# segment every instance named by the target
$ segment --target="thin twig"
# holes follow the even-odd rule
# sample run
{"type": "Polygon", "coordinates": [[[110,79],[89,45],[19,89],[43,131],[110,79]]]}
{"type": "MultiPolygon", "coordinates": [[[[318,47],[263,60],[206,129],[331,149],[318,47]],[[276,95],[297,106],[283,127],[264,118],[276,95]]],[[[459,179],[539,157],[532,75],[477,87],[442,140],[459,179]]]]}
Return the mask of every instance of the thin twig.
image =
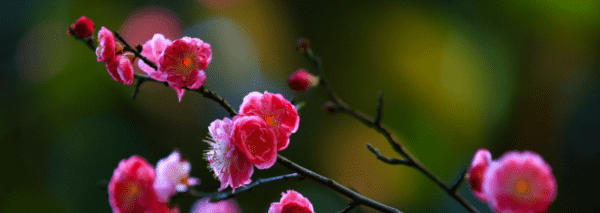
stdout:
{"type": "Polygon", "coordinates": [[[323,176],[305,168],[295,163],[280,155],[278,155],[277,162],[282,165],[291,170],[296,172],[301,175],[305,176],[309,179],[316,182],[326,186],[335,191],[363,205],[368,206],[379,211],[384,212],[389,212],[400,213],[402,212],[394,208],[378,202],[373,200],[358,193],[344,186],[329,178],[323,176]]]}
{"type": "Polygon", "coordinates": [[[378,149],[373,147],[371,144],[367,143],[367,147],[370,151],[376,155],[377,159],[378,159],[385,163],[393,165],[401,164],[409,166],[414,166],[413,162],[407,160],[395,158],[389,158],[382,155],[381,154],[378,149]]]}
{"type": "Polygon", "coordinates": [[[393,150],[402,156],[404,156],[406,161],[411,161],[415,168],[432,180],[448,193],[452,197],[456,200],[468,210],[473,213],[480,212],[459,194],[455,191],[453,191],[438,177],[431,172],[403,147],[399,141],[384,124],[381,123],[359,111],[349,106],[340,99],[330,86],[325,75],[320,57],[316,56],[312,49],[309,47],[303,52],[305,57],[309,59],[316,67],[319,72],[320,77],[320,84],[326,91],[331,101],[337,105],[340,111],[344,111],[367,126],[374,129],[385,136],[391,146],[392,146],[393,150]]]}
{"type": "MultiPolygon", "coordinates": [[[[184,87],[184,89],[197,92],[203,95],[203,97],[210,99],[216,102],[220,105],[229,113],[231,117],[237,115],[237,113],[229,104],[226,100],[207,88],[203,86],[194,90],[184,87]]],[[[134,48],[123,39],[120,34],[115,31],[113,31],[114,36],[122,43],[125,45],[124,50],[132,52],[136,57],[143,61],[149,66],[156,70],[158,69],[157,65],[142,55],[138,50],[134,48]]],[[[154,82],[162,83],[167,86],[169,86],[167,82],[158,81],[146,75],[135,74],[134,77],[138,79],[138,81],[135,85],[134,91],[131,98],[135,99],[135,98],[139,92],[139,88],[143,82],[149,81],[154,82]]],[[[89,38],[85,39],[79,37],[72,33],[76,39],[80,40],[87,44],[94,52],[96,48],[89,38]]]]}
{"type": "Polygon", "coordinates": [[[453,183],[449,186],[451,191],[456,192],[459,187],[464,180],[465,180],[466,174],[468,170],[466,166],[465,168],[461,169],[460,174],[453,183]]]}
{"type": "Polygon", "coordinates": [[[350,211],[359,205],[357,202],[353,201],[349,203],[347,207],[338,212],[339,213],[346,213],[350,211]]]}
{"type": "Polygon", "coordinates": [[[211,202],[215,202],[217,201],[224,200],[232,198],[237,195],[245,192],[249,192],[254,188],[260,185],[263,185],[277,183],[290,180],[304,180],[305,178],[304,176],[300,175],[297,173],[293,173],[291,174],[284,175],[268,178],[266,178],[260,179],[251,183],[250,184],[243,187],[238,188],[233,192],[218,193],[209,195],[211,198],[211,202]]]}

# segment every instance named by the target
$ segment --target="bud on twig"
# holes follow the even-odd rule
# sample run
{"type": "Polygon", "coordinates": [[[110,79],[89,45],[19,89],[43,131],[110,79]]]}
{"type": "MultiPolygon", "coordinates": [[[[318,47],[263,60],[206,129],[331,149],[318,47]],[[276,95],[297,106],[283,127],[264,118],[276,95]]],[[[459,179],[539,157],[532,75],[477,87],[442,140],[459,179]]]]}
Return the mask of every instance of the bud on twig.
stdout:
{"type": "Polygon", "coordinates": [[[328,102],[323,105],[323,110],[328,114],[333,114],[337,112],[338,110],[339,112],[339,107],[335,104],[331,102],[328,102]]]}

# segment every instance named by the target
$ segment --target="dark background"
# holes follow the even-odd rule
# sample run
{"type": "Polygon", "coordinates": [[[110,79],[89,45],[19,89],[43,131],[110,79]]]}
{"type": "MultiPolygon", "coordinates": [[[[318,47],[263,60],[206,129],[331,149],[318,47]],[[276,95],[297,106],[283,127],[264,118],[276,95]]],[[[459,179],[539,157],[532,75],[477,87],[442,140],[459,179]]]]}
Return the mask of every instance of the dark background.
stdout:
{"type": "MultiPolygon", "coordinates": [[[[224,97],[237,109],[243,97],[251,91],[281,93],[290,100],[294,96],[308,104],[300,112],[301,124],[289,147],[280,153],[299,164],[354,188],[364,195],[407,212],[466,212],[462,207],[422,174],[411,168],[380,163],[364,146],[370,142],[387,156],[396,157],[382,135],[344,114],[328,116],[321,109],[327,98],[321,87],[299,95],[287,88],[286,78],[299,67],[315,71],[294,48],[297,37],[308,37],[322,60],[332,87],[350,105],[372,116],[379,91],[383,91],[385,101],[383,121],[424,165],[447,182],[454,180],[461,168],[467,167],[478,148],[488,148],[496,159],[509,150],[529,150],[539,153],[552,168],[558,184],[558,195],[548,212],[592,212],[600,207],[597,201],[598,184],[600,112],[600,4],[596,1],[422,1],[340,1],[325,3],[318,1],[280,1],[276,3],[261,1],[169,1],[14,1],[1,3],[0,102],[0,212],[111,212],[107,194],[96,183],[109,180],[120,160],[138,154],[153,164],[178,147],[193,164],[192,176],[202,178],[201,191],[215,191],[220,183],[212,177],[203,158],[208,123],[227,116],[225,109],[195,93],[187,92],[180,104],[173,89],[154,83],[144,83],[136,101],[129,97],[134,88],[115,82],[87,46],[66,35],[67,26],[84,14],[96,22],[96,31],[102,26],[121,32],[130,43],[143,43],[155,33],[162,33],[172,40],[185,36],[197,37],[212,45],[213,60],[207,71],[206,86],[224,97]]],[[[310,199],[317,213],[340,211],[350,200],[309,180],[268,185],[236,197],[244,212],[266,212],[271,202],[279,201],[282,190],[294,189],[310,199]]],[[[267,170],[255,170],[253,179],[291,173],[286,168],[276,165],[267,170]]],[[[482,212],[490,212],[488,206],[475,198],[464,184],[459,191],[482,212]]],[[[188,212],[194,199],[175,199],[183,212],[188,212]]],[[[352,212],[374,212],[366,206],[352,212]]]]}

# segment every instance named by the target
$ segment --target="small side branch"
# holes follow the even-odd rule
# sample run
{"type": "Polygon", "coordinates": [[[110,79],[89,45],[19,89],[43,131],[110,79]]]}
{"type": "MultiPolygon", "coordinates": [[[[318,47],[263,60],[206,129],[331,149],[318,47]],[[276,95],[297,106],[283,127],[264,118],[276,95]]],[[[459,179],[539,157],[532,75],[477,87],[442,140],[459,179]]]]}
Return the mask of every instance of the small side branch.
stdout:
{"type": "Polygon", "coordinates": [[[305,177],[296,173],[290,174],[260,179],[249,184],[249,185],[242,187],[236,189],[234,193],[230,192],[218,193],[211,194],[205,197],[210,197],[212,202],[229,199],[235,196],[245,192],[250,192],[254,188],[261,185],[272,184],[292,180],[304,180],[305,177]]]}
{"type": "Polygon", "coordinates": [[[468,170],[466,166],[465,168],[461,169],[460,174],[456,179],[450,186],[450,190],[451,192],[455,193],[460,186],[463,181],[465,180],[466,174],[468,170]]]}
{"type": "Polygon", "coordinates": [[[339,213],[346,213],[350,211],[359,205],[357,202],[353,201],[349,203],[347,207],[338,212],[339,213]]]}
{"type": "Polygon", "coordinates": [[[368,206],[379,211],[389,213],[400,213],[402,212],[394,208],[378,202],[362,195],[344,186],[329,178],[323,176],[305,168],[295,163],[280,155],[278,155],[277,162],[282,165],[291,170],[313,181],[323,185],[363,205],[368,206]]]}
{"type": "Polygon", "coordinates": [[[378,149],[373,147],[371,144],[367,143],[367,147],[377,158],[378,159],[385,163],[393,165],[401,164],[409,166],[414,166],[414,163],[411,161],[406,160],[402,159],[394,158],[389,158],[382,155],[381,154],[378,149]]]}

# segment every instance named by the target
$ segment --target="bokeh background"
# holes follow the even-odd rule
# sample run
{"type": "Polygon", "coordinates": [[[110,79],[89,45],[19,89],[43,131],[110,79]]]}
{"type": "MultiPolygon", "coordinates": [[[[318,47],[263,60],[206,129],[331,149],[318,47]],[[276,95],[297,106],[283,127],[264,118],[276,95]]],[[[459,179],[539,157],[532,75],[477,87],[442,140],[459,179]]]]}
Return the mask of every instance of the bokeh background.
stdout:
{"type": "MultiPolygon", "coordinates": [[[[350,105],[373,116],[378,92],[383,91],[385,101],[383,122],[401,138],[405,146],[428,168],[448,183],[454,180],[460,170],[469,165],[473,154],[480,148],[488,148],[496,159],[509,150],[529,150],[539,153],[552,168],[558,184],[558,195],[549,212],[592,212],[600,208],[597,201],[600,148],[598,136],[600,119],[600,3],[591,0],[491,1],[285,1],[199,0],[167,1],[29,1],[1,2],[0,113],[0,212],[111,212],[107,194],[96,183],[109,180],[119,161],[132,155],[141,155],[153,164],[178,147],[193,164],[192,175],[203,179],[197,190],[214,192],[219,184],[206,167],[203,152],[208,146],[203,140],[210,122],[227,116],[226,111],[198,94],[189,91],[178,104],[174,90],[157,83],[144,83],[136,101],[130,98],[133,87],[115,82],[87,46],[66,35],[67,26],[84,14],[96,22],[96,31],[102,26],[120,31],[130,43],[143,43],[155,33],[161,33],[172,40],[185,36],[197,37],[213,45],[213,59],[207,71],[206,86],[224,97],[237,109],[243,97],[251,91],[268,91],[305,101],[298,132],[292,136],[290,147],[280,153],[299,164],[354,188],[362,194],[406,212],[466,212],[462,207],[422,174],[411,168],[382,164],[366,149],[365,144],[370,142],[388,156],[397,157],[383,137],[345,114],[328,115],[320,108],[327,101],[323,88],[318,88],[302,94],[292,92],[287,86],[287,77],[298,68],[314,69],[294,48],[297,37],[308,37],[322,60],[332,87],[350,105]]],[[[271,202],[279,201],[281,191],[295,189],[310,199],[317,213],[340,211],[350,200],[310,181],[292,181],[263,187],[235,197],[244,212],[266,212],[271,202]]],[[[255,170],[253,180],[291,172],[277,164],[268,170],[255,170]]],[[[459,191],[482,212],[491,212],[486,205],[475,198],[464,184],[459,191]]],[[[183,212],[189,212],[193,198],[176,199],[183,212]]],[[[366,206],[351,212],[374,212],[366,206]]]]}

